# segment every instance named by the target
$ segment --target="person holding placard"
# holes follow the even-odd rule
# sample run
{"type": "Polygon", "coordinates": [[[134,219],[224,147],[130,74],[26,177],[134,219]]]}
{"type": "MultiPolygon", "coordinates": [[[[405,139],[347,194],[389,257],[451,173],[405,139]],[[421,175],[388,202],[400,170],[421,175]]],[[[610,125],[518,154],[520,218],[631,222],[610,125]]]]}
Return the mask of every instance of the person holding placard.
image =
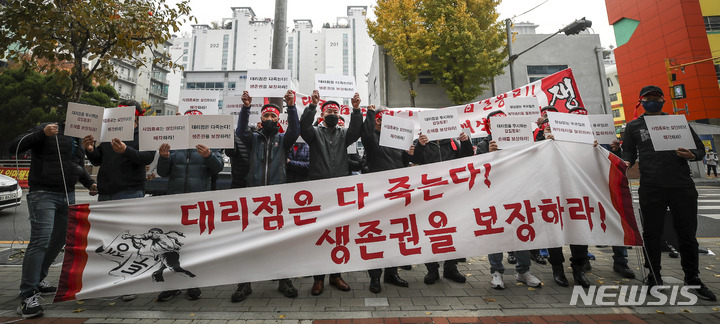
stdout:
{"type": "MultiPolygon", "coordinates": [[[[514,251],[513,255],[517,261],[515,268],[517,281],[524,283],[530,287],[541,287],[542,283],[537,277],[530,273],[531,260],[530,256],[530,252],[526,250],[514,251]]],[[[491,288],[500,290],[505,288],[503,277],[505,269],[503,263],[503,252],[488,255],[488,260],[491,266],[491,288]]],[[[492,112],[486,117],[487,121],[487,129],[488,135],[477,145],[477,154],[483,154],[498,151],[497,143],[492,138],[492,134],[490,126],[490,118],[494,116],[497,117],[503,117],[508,116],[502,111],[498,110],[492,112]]]]}
{"type": "MultiPolygon", "coordinates": [[[[120,101],[119,107],[135,107],[133,140],[124,142],[114,137],[111,142],[104,142],[97,145],[92,135],[84,136],[82,143],[89,161],[95,166],[100,166],[97,177],[98,187],[98,201],[105,201],[144,197],[144,187],[146,179],[145,167],[154,161],[155,152],[149,151],[139,151],[138,130],[138,117],[143,114],[140,104],[131,100],[120,101]]],[[[135,299],[135,294],[122,295],[122,300],[127,301],[135,299]]]]}
{"type": "MultiPolygon", "coordinates": [[[[247,186],[251,187],[281,184],[286,182],[286,171],[287,153],[292,147],[299,135],[299,123],[295,101],[295,94],[291,91],[287,91],[284,98],[287,105],[288,127],[283,135],[279,133],[279,125],[280,107],[271,103],[263,105],[261,109],[261,121],[259,129],[255,132],[248,132],[248,126],[252,99],[248,91],[244,91],[241,98],[243,103],[236,132],[237,137],[241,139],[249,151],[249,170],[247,176],[247,186]]],[[[231,298],[231,302],[239,302],[245,300],[252,291],[250,282],[239,283],[231,298]]],[[[286,297],[293,298],[298,295],[298,291],[293,285],[290,279],[278,279],[278,291],[282,292],[286,297]]]]}
{"type": "MultiPolygon", "coordinates": [[[[314,126],[317,105],[320,99],[319,91],[314,90],[311,97],[311,104],[305,109],[300,120],[302,137],[310,147],[310,155],[309,176],[310,180],[325,179],[345,176],[349,174],[347,147],[356,142],[361,136],[363,117],[359,105],[361,100],[358,92],[351,100],[353,108],[348,129],[337,127],[340,111],[340,105],[334,101],[327,101],[321,106],[322,111],[321,115],[322,121],[318,126],[314,126]]],[[[330,284],[343,291],[349,291],[350,287],[342,278],[339,273],[330,274],[330,284]]],[[[323,292],[325,275],[315,275],[311,295],[319,295],[323,292]]]]}
{"type": "MultiPolygon", "coordinates": [[[[361,138],[367,159],[368,172],[377,172],[396,169],[409,166],[410,155],[405,151],[395,148],[380,146],[380,134],[382,125],[383,109],[376,110],[374,105],[369,105],[367,109],[366,118],[363,127],[361,138]]],[[[409,283],[398,275],[398,267],[389,267],[385,269],[384,282],[403,287],[408,287],[409,283]]],[[[371,280],[369,290],[374,293],[379,293],[382,289],[380,283],[380,276],[383,270],[379,268],[367,270],[371,280]]]]}
{"type": "Polygon", "coordinates": [[[638,191],[643,228],[643,239],[645,243],[645,267],[651,271],[645,281],[648,286],[663,286],[663,281],[660,274],[661,267],[662,238],[667,208],[671,211],[674,226],[678,239],[685,285],[695,286],[689,290],[702,299],[715,301],[716,297],[699,278],[699,270],[698,243],[696,238],[697,222],[698,194],[691,173],[688,161],[701,161],[705,154],[704,144],[690,126],[691,133],[695,146],[690,148],[679,148],[674,151],[655,151],[645,118],[647,116],[663,116],[662,108],[665,102],[663,91],[657,86],[649,85],[641,89],[638,104],[643,106],[645,113],[634,120],[627,123],[622,148],[622,158],[628,167],[634,165],[638,156],[640,161],[640,186],[638,191]]]}
{"type": "MultiPolygon", "coordinates": [[[[195,149],[173,150],[172,152],[169,144],[165,143],[159,147],[159,156],[157,170],[159,176],[168,178],[168,183],[167,194],[189,193],[194,192],[210,191],[212,174],[217,175],[224,167],[221,156],[217,150],[212,150],[204,145],[198,144],[195,149]]],[[[171,299],[180,294],[180,290],[170,290],[161,292],[156,299],[159,301],[166,301],[171,299]]],[[[202,294],[201,288],[191,288],[187,290],[187,298],[190,300],[195,300],[200,298],[202,294]]]]}
{"type": "Polygon", "coordinates": [[[539,117],[536,123],[539,127],[534,132],[536,142],[537,141],[545,139],[544,135],[545,131],[550,129],[549,124],[547,113],[550,112],[558,112],[557,108],[553,106],[546,106],[541,108],[541,117],[539,117]]]}
{"type": "Polygon", "coordinates": [[[20,153],[31,150],[30,172],[28,177],[29,191],[27,197],[30,225],[30,238],[23,261],[19,295],[21,302],[16,311],[24,318],[30,318],[44,315],[40,301],[40,294],[54,294],[58,289],[45,281],[49,268],[65,244],[68,222],[68,206],[75,203],[75,185],[78,181],[90,190],[90,195],[97,195],[97,186],[84,167],[84,151],[78,139],[64,135],[64,123],[43,123],[12,140],[9,153],[16,156],[20,153]]]}
{"type": "MultiPolygon", "coordinates": [[[[411,160],[414,164],[427,164],[465,157],[473,156],[473,147],[469,137],[465,132],[460,132],[459,141],[455,139],[446,139],[430,141],[425,134],[420,135],[414,147],[414,153],[411,160]]],[[[459,283],[466,283],[466,277],[457,270],[457,263],[464,259],[454,259],[444,261],[443,268],[443,277],[459,283]]],[[[425,284],[433,284],[440,278],[439,273],[439,262],[431,262],[425,264],[428,272],[424,278],[425,284]]]]}

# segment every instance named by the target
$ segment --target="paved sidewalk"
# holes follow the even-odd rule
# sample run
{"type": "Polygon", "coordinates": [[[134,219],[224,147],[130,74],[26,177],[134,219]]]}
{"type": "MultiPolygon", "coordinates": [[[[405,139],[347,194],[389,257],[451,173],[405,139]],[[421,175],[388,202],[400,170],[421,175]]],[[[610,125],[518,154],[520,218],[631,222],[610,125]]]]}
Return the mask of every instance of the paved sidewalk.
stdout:
{"type": "MultiPolygon", "coordinates": [[[[155,301],[156,294],[141,294],[133,301],[125,302],[118,298],[73,301],[51,304],[51,295],[44,301],[45,318],[22,322],[53,323],[258,323],[311,323],[315,320],[330,320],[315,323],[426,323],[517,322],[548,323],[556,322],[669,323],[689,322],[708,323],[720,323],[720,303],[700,300],[693,306],[660,305],[655,307],[647,303],[658,300],[650,295],[642,306],[587,306],[578,300],[578,306],[570,306],[572,288],[559,287],[552,281],[551,266],[534,264],[530,270],[544,282],[543,288],[530,288],[515,281],[513,266],[506,264],[505,290],[493,290],[489,284],[489,265],[484,255],[459,264],[459,270],[467,275],[468,283],[461,284],[442,279],[433,285],[424,285],[425,266],[416,264],[410,271],[400,270],[400,275],[411,283],[409,289],[383,284],[383,292],[375,294],[368,291],[369,277],[365,271],[342,274],[353,290],[342,292],[326,284],[326,291],[318,297],[309,295],[313,278],[295,278],[294,283],[301,293],[295,299],[286,298],[278,292],[276,282],[253,283],[253,292],[245,302],[233,303],[229,301],[235,285],[203,288],[202,299],[190,302],[181,294],[171,301],[159,302],[155,301]]],[[[638,275],[637,279],[624,279],[612,271],[612,251],[610,247],[590,247],[590,251],[598,258],[590,264],[594,267],[587,277],[596,285],[641,285],[637,248],[629,250],[630,265],[638,275]]],[[[0,266],[0,322],[18,320],[15,310],[19,302],[17,296],[21,266],[0,266]]],[[[716,294],[720,295],[720,256],[701,254],[700,259],[701,278],[716,294]]],[[[672,259],[664,252],[663,273],[666,284],[680,284],[683,276],[678,259],[672,259]]],[[[700,239],[700,245],[716,252],[720,250],[720,238],[700,239]]],[[[61,267],[57,264],[51,268],[49,279],[57,281],[61,267]]],[[[566,262],[566,274],[572,283],[571,270],[566,262]]],[[[608,289],[606,293],[618,293],[620,289],[608,289]]],[[[672,300],[672,292],[668,290],[665,294],[672,300]]],[[[564,255],[570,256],[567,247],[564,255]]],[[[677,301],[687,301],[680,296],[677,301]]]]}

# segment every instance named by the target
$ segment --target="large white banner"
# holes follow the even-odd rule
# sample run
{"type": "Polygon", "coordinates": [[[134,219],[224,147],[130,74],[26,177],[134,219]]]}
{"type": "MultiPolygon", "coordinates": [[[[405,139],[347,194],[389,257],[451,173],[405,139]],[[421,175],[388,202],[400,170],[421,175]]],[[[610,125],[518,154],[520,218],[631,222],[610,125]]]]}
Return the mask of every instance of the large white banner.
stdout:
{"type": "Polygon", "coordinates": [[[486,154],[420,166],[355,176],[279,185],[113,201],[71,206],[66,252],[56,301],[84,299],[194,287],[210,286],[422,263],[499,252],[561,246],[565,244],[614,245],[638,245],[642,244],[633,210],[623,162],[605,149],[586,144],[548,140],[486,154]]]}

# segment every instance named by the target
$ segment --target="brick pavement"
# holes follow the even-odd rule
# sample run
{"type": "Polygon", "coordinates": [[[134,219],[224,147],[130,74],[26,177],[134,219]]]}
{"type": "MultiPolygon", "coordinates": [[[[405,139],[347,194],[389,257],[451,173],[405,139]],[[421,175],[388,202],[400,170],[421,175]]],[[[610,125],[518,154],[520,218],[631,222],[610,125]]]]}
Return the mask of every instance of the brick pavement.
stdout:
{"type": "MultiPolygon", "coordinates": [[[[585,306],[581,302],[576,306],[570,306],[572,288],[558,287],[552,280],[550,265],[533,264],[531,271],[544,281],[543,288],[533,289],[515,282],[512,266],[506,264],[506,290],[493,290],[489,284],[489,265],[485,256],[469,258],[458,266],[467,276],[468,283],[460,284],[443,279],[433,285],[424,284],[425,267],[417,264],[409,271],[400,270],[400,275],[411,283],[408,289],[383,284],[383,291],[377,295],[368,291],[369,278],[366,272],[352,272],[343,275],[353,289],[348,292],[341,292],[328,285],[322,296],[311,296],[309,292],[313,278],[297,278],[293,280],[300,293],[295,299],[286,298],[276,291],[276,282],[253,283],[253,294],[242,303],[231,303],[229,299],[235,285],[204,288],[201,300],[189,301],[182,294],[169,302],[157,302],[154,294],[140,294],[137,299],[127,302],[114,298],[74,301],[51,304],[51,298],[44,300],[45,318],[22,321],[31,323],[308,323],[379,323],[480,323],[491,322],[548,323],[558,322],[569,323],[677,323],[681,322],[720,323],[720,303],[700,300],[693,306],[650,305],[634,306],[585,306]]],[[[16,298],[21,268],[17,266],[0,266],[0,323],[17,320],[15,309],[19,302],[16,298]]],[[[621,278],[612,271],[612,248],[589,247],[597,258],[588,277],[594,284],[639,285],[642,281],[621,278]]],[[[720,257],[713,255],[700,255],[701,278],[716,294],[720,295],[720,257]]],[[[664,276],[666,283],[678,282],[683,277],[678,259],[672,259],[663,254],[664,276]]],[[[720,238],[700,240],[702,246],[720,252],[720,238]]],[[[640,275],[636,249],[630,251],[630,266],[640,275]]],[[[49,280],[57,280],[60,269],[58,264],[51,268],[49,280]]],[[[569,263],[565,271],[572,283],[569,263]]],[[[647,302],[657,301],[649,296],[647,302]]]]}

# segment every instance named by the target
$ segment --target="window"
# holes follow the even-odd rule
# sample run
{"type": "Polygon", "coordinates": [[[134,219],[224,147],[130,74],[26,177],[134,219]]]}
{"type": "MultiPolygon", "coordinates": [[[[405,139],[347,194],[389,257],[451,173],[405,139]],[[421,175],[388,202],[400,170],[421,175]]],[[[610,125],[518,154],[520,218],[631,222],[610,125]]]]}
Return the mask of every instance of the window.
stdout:
{"type": "Polygon", "coordinates": [[[184,42],[184,47],[189,47],[189,42],[184,42]]]}
{"type": "Polygon", "coordinates": [[[529,83],[531,83],[550,75],[568,68],[568,65],[543,65],[539,66],[527,66],[527,71],[529,83]]]}
{"type": "Polygon", "coordinates": [[[712,31],[716,32],[720,32],[720,16],[705,16],[707,17],[703,17],[705,23],[705,27],[707,32],[712,32],[712,31]]]}
{"type": "Polygon", "coordinates": [[[615,118],[619,118],[621,117],[620,110],[621,109],[613,109],[612,112],[612,116],[615,118]]]}
{"type": "Polygon", "coordinates": [[[716,79],[717,77],[718,82],[720,82],[720,65],[714,65],[715,67],[716,75],[716,79]]]}
{"type": "Polygon", "coordinates": [[[613,102],[618,101],[617,93],[614,93],[610,94],[610,101],[613,102]]]}
{"type": "Polygon", "coordinates": [[[418,83],[421,84],[437,84],[436,80],[434,80],[434,79],[429,71],[424,71],[418,74],[418,83]]]}
{"type": "Polygon", "coordinates": [[[611,78],[607,78],[607,83],[608,87],[612,87],[613,85],[612,79],[611,78]]]}

